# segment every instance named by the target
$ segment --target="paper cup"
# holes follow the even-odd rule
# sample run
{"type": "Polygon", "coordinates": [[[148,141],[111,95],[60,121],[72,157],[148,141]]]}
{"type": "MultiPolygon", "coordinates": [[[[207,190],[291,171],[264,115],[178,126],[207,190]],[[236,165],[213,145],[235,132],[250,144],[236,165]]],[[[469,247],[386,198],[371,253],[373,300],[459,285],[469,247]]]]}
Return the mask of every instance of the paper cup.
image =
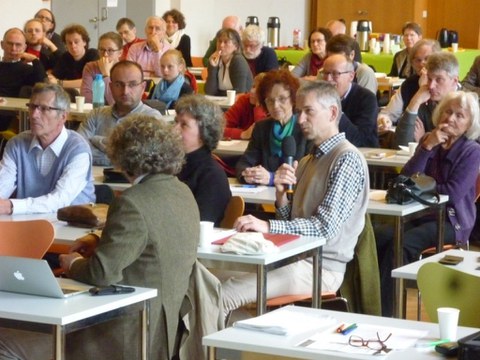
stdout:
{"type": "Polygon", "coordinates": [[[84,111],[85,97],[83,96],[76,96],[75,98],[76,106],[78,111],[84,111]]]}
{"type": "Polygon", "coordinates": [[[200,237],[199,246],[202,247],[207,247],[211,245],[212,236],[213,232],[214,224],[213,222],[205,221],[200,221],[200,237]]]}
{"type": "Polygon", "coordinates": [[[438,308],[437,311],[439,327],[440,339],[444,340],[455,341],[457,340],[457,331],[459,315],[460,310],[455,308],[443,307],[445,308],[438,308]]]}
{"type": "Polygon", "coordinates": [[[410,142],[408,143],[409,151],[410,155],[413,156],[415,152],[418,145],[418,143],[414,142],[410,142]]]}
{"type": "Polygon", "coordinates": [[[451,44],[452,50],[453,52],[457,52],[458,50],[458,43],[453,43],[451,44]]]}
{"type": "Polygon", "coordinates": [[[228,105],[232,106],[235,102],[236,95],[236,91],[234,90],[227,90],[227,93],[226,91],[228,105]]]}

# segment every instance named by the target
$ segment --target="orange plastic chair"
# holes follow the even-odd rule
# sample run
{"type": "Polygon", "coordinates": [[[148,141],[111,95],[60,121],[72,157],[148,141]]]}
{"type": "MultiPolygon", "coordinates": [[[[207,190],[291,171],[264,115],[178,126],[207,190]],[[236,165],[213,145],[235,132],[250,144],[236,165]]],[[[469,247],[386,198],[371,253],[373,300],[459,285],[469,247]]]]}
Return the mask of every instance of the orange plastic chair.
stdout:
{"type": "Polygon", "coordinates": [[[240,196],[232,196],[225,210],[223,219],[220,224],[220,228],[232,228],[235,221],[238,217],[242,216],[245,208],[245,204],[244,199],[240,196]]]}
{"type": "Polygon", "coordinates": [[[43,257],[52,244],[54,239],[54,226],[47,220],[29,220],[27,221],[0,221],[0,255],[5,256],[15,256],[20,257],[35,258],[39,259],[43,257]]]}

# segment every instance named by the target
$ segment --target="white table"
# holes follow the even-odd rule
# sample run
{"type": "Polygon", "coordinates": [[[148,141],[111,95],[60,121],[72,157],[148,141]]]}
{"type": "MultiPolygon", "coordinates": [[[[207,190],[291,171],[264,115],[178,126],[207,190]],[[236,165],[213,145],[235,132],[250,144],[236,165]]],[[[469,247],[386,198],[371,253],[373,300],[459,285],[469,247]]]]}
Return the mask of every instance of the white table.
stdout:
{"type": "Polygon", "coordinates": [[[217,96],[205,95],[205,98],[220,106],[223,110],[225,110],[231,107],[232,103],[231,105],[228,101],[228,98],[225,96],[217,96]]]}
{"type": "MultiPolygon", "coordinates": [[[[440,195],[440,205],[436,208],[431,208],[416,202],[404,205],[391,204],[387,204],[385,200],[385,191],[379,190],[371,191],[369,203],[366,211],[370,214],[385,215],[394,217],[394,251],[393,268],[400,267],[403,263],[403,248],[404,224],[411,220],[422,216],[427,212],[435,211],[437,215],[437,233],[431,235],[436,235],[437,239],[437,252],[441,252],[444,244],[445,218],[445,214],[446,204],[448,200],[448,195],[440,195]]],[[[403,285],[396,278],[394,293],[394,301],[395,317],[401,318],[405,318],[405,307],[404,290],[403,285]]]]}
{"type": "Polygon", "coordinates": [[[369,148],[358,148],[365,158],[368,165],[370,166],[393,167],[403,167],[407,162],[410,158],[410,155],[398,155],[402,153],[396,150],[389,149],[369,148]]]}
{"type": "Polygon", "coordinates": [[[132,186],[130,183],[106,183],[104,182],[104,178],[103,171],[105,167],[99,166],[92,166],[92,172],[94,179],[94,184],[103,184],[107,185],[113,189],[111,190],[118,191],[123,191],[132,186]]]}
{"type": "Polygon", "coordinates": [[[279,247],[279,251],[275,253],[260,255],[241,255],[229,253],[221,253],[219,245],[212,245],[206,248],[199,248],[197,252],[197,256],[207,267],[214,268],[225,268],[241,271],[252,272],[256,272],[257,276],[257,314],[260,315],[266,312],[266,308],[267,272],[303,259],[312,257],[312,269],[313,273],[312,284],[312,307],[320,308],[321,297],[322,246],[325,244],[325,238],[301,236],[300,239],[295,240],[279,247]]]}
{"type": "Polygon", "coordinates": [[[242,156],[245,151],[248,145],[249,140],[221,140],[216,148],[213,152],[219,156],[226,156],[224,155],[233,156],[242,156]]]}
{"type": "Polygon", "coordinates": [[[157,297],[157,289],[135,287],[136,291],[129,294],[106,296],[91,296],[87,294],[79,294],[66,299],[58,299],[13,293],[5,292],[0,292],[0,324],[4,326],[50,333],[54,336],[54,359],[65,359],[65,337],[69,333],[86,326],[90,326],[110,318],[114,318],[125,314],[139,311],[142,325],[141,332],[141,341],[142,359],[147,359],[149,351],[149,330],[148,326],[149,312],[149,299],[157,297]],[[32,323],[41,325],[33,327],[32,323]]]}
{"type": "MultiPolygon", "coordinates": [[[[398,281],[400,288],[404,289],[406,285],[405,282],[410,281],[416,283],[418,271],[423,264],[431,262],[437,262],[446,255],[451,255],[460,256],[464,258],[462,262],[452,267],[456,270],[480,277],[480,270],[478,270],[480,263],[479,261],[480,257],[480,252],[474,251],[465,251],[458,249],[454,249],[442,252],[441,252],[418,261],[393,269],[391,275],[394,278],[398,281]]],[[[420,318],[420,303],[418,303],[417,317],[420,318]]],[[[415,288],[417,286],[412,284],[415,288]]]]}
{"type": "MultiPolygon", "coordinates": [[[[359,355],[300,347],[294,346],[318,331],[314,329],[300,335],[286,336],[274,335],[242,329],[230,327],[219,332],[203,337],[202,343],[207,347],[209,360],[220,359],[238,359],[237,355],[242,352],[252,352],[256,353],[291,357],[300,359],[333,360],[359,359],[370,360],[377,357],[370,355],[359,355]]],[[[342,312],[314,309],[302,307],[296,307],[302,314],[319,315],[329,315],[335,318],[340,323],[355,323],[429,331],[427,337],[421,339],[423,343],[439,340],[438,324],[434,323],[419,322],[342,312]]],[[[381,359],[396,360],[445,359],[441,355],[435,352],[432,346],[425,349],[412,348],[390,352],[387,357],[378,357],[381,359]]],[[[475,333],[479,329],[464,327],[458,327],[458,334],[459,338],[475,333]]]]}

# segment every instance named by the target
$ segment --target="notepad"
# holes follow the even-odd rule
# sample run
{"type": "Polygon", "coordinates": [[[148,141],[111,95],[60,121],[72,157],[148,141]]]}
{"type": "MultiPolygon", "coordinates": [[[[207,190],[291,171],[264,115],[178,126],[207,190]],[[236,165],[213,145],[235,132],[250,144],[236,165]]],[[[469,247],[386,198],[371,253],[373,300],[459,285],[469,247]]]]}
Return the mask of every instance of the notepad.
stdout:
{"type": "Polygon", "coordinates": [[[262,186],[243,184],[230,184],[230,189],[232,193],[257,193],[263,191],[267,188],[266,186],[262,186]]]}

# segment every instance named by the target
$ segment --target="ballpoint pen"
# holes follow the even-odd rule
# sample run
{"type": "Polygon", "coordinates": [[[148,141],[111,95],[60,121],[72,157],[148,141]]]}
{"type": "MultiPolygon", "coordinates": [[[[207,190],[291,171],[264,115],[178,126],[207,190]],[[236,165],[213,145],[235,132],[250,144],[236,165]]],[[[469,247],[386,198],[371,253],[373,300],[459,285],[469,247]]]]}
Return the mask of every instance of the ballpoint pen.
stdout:
{"type": "Polygon", "coordinates": [[[341,324],[341,325],[337,327],[336,332],[339,333],[343,331],[345,326],[345,324],[341,324]]]}
{"type": "Polygon", "coordinates": [[[348,334],[354,330],[358,327],[356,323],[354,323],[352,324],[346,328],[345,328],[340,332],[344,335],[347,335],[348,334]]]}

